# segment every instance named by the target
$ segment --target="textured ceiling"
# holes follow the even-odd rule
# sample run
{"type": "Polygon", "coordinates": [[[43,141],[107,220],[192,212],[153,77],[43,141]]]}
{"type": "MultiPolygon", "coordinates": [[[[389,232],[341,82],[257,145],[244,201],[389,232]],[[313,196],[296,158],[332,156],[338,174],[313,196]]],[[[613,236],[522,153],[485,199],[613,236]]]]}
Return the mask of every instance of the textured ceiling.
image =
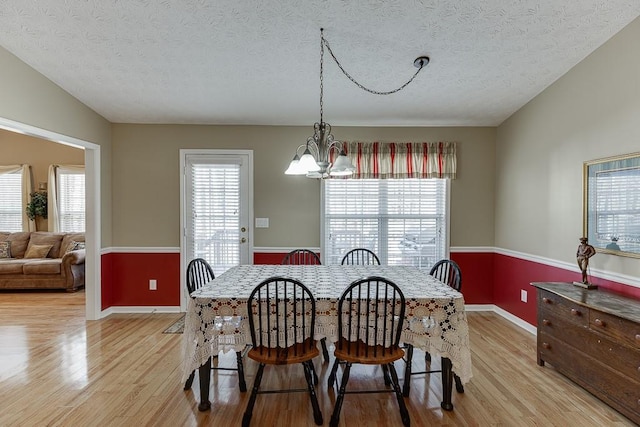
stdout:
{"type": "Polygon", "coordinates": [[[382,91],[400,86],[414,74],[413,60],[420,55],[431,56],[431,63],[401,92],[387,96],[371,95],[354,86],[341,72],[329,56],[325,55],[324,84],[324,119],[334,125],[423,126],[496,126],[640,15],[640,0],[432,0],[341,1],[335,0],[219,0],[0,0],[0,45],[112,122],[162,123],[309,125],[319,119],[319,86],[320,28],[346,70],[363,85],[382,91]]]}

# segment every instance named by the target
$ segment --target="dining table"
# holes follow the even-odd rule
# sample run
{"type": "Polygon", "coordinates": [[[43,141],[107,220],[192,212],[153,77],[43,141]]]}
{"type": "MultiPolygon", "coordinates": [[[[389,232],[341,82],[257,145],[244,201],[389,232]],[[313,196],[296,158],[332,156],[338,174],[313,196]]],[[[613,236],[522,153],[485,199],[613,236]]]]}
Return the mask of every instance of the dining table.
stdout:
{"type": "Polygon", "coordinates": [[[359,279],[374,276],[383,277],[396,283],[404,294],[406,307],[401,342],[442,358],[442,395],[441,407],[445,410],[453,410],[452,397],[452,371],[458,376],[464,385],[472,376],[468,326],[463,295],[417,267],[380,265],[239,265],[231,268],[191,294],[188,304],[183,335],[184,358],[182,382],[195,370],[199,368],[200,399],[199,410],[205,411],[211,408],[209,397],[211,358],[222,352],[232,351],[241,353],[251,342],[247,313],[247,299],[255,287],[264,280],[273,277],[284,277],[298,280],[310,289],[316,301],[316,319],[314,335],[315,340],[326,339],[330,344],[338,341],[338,300],[348,285],[359,279]]]}

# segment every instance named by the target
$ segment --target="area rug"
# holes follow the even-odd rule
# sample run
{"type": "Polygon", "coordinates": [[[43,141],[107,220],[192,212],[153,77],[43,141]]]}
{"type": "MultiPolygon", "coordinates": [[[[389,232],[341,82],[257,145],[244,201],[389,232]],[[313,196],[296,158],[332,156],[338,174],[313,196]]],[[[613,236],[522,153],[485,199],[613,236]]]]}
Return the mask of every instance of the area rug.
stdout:
{"type": "Polygon", "coordinates": [[[173,324],[163,331],[163,333],[168,334],[182,334],[184,329],[184,324],[185,318],[183,314],[177,321],[176,320],[173,324]]]}

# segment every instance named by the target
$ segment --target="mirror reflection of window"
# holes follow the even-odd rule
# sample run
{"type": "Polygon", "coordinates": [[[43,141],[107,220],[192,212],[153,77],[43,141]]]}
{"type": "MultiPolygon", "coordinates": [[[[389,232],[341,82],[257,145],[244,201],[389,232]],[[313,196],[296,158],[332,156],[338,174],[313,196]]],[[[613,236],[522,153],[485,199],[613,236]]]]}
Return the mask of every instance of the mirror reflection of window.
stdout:
{"type": "Polygon", "coordinates": [[[635,154],[585,162],[585,182],[586,188],[585,225],[586,235],[593,246],[606,252],[640,257],[640,154],[635,154]]]}

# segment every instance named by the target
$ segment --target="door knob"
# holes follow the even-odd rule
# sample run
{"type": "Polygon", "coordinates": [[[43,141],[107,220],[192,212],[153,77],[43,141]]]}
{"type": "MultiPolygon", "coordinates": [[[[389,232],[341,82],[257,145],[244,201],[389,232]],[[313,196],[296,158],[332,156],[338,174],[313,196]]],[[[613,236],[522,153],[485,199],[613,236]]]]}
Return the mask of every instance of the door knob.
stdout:
{"type": "Polygon", "coordinates": [[[246,227],[241,227],[241,232],[246,232],[246,227]]]}
{"type": "Polygon", "coordinates": [[[242,237],[244,238],[241,238],[241,243],[245,243],[246,242],[246,238],[242,237]]]}

